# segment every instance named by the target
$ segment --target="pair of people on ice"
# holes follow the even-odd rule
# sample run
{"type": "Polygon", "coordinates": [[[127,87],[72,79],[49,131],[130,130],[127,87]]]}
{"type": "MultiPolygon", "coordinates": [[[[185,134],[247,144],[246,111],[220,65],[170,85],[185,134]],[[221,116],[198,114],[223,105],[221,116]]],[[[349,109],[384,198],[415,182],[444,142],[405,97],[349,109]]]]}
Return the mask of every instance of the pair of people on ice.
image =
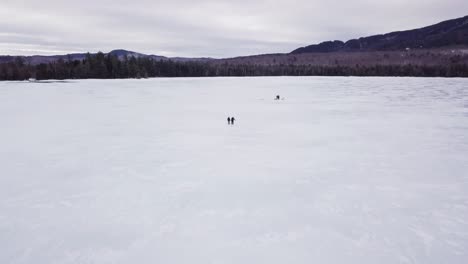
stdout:
{"type": "Polygon", "coordinates": [[[227,118],[228,124],[233,125],[234,125],[235,119],[234,117],[229,117],[227,118]]]}

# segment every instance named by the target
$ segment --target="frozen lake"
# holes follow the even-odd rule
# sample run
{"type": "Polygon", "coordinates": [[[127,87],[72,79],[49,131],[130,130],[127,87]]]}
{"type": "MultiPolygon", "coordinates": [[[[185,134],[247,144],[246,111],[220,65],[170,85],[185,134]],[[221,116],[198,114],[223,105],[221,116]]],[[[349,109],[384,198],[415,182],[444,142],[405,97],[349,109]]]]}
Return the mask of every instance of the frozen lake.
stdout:
{"type": "Polygon", "coordinates": [[[468,263],[468,79],[275,77],[271,78],[154,79],[144,80],[89,80],[53,83],[0,82],[0,263],[50,264],[83,263],[239,264],[380,263],[468,263]],[[227,116],[234,116],[237,120],[234,126],[227,125],[227,116]],[[272,100],[278,94],[286,99],[278,101],[272,100]]]}

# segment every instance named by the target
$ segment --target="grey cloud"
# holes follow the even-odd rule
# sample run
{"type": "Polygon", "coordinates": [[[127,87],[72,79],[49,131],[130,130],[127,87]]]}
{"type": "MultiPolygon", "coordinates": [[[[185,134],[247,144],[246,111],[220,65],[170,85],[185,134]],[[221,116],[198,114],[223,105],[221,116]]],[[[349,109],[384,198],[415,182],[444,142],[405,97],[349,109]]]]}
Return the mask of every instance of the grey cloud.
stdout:
{"type": "Polygon", "coordinates": [[[346,1],[332,0],[248,1],[204,0],[194,1],[184,0],[162,1],[136,0],[131,1],[115,0],[83,0],[79,1],[45,0],[0,0],[0,54],[46,54],[58,52],[108,51],[117,47],[147,53],[170,56],[194,56],[229,57],[252,54],[287,52],[298,47],[326,40],[347,39],[398,30],[420,27],[448,19],[463,16],[468,8],[468,2],[463,0],[417,0],[409,2],[405,0],[382,1],[362,0],[346,1]]]}

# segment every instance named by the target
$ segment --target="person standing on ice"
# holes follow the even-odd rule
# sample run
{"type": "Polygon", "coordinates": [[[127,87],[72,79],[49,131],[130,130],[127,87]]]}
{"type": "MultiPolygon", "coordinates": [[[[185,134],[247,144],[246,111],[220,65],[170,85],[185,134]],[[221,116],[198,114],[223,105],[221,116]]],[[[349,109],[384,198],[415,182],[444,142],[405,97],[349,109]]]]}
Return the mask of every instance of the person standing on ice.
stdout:
{"type": "Polygon", "coordinates": [[[227,118],[228,124],[231,124],[231,120],[232,122],[231,117],[229,117],[227,118]]]}
{"type": "Polygon", "coordinates": [[[235,119],[234,117],[231,117],[231,125],[234,125],[235,119]]]}

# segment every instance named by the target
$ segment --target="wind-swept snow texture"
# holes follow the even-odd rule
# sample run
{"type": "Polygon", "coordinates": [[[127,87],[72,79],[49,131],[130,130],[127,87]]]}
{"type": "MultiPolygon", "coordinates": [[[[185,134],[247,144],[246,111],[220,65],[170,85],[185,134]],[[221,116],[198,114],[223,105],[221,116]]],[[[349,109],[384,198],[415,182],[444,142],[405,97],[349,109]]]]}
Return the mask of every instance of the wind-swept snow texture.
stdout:
{"type": "Polygon", "coordinates": [[[83,263],[240,264],[381,263],[468,264],[468,79],[380,78],[309,78],[277,77],[272,78],[151,79],[147,80],[90,80],[50,83],[0,82],[0,263],[53,264],[83,263]],[[227,125],[227,116],[236,117],[235,126],[227,125]],[[274,101],[275,95],[281,95],[285,100],[274,101]]]}

